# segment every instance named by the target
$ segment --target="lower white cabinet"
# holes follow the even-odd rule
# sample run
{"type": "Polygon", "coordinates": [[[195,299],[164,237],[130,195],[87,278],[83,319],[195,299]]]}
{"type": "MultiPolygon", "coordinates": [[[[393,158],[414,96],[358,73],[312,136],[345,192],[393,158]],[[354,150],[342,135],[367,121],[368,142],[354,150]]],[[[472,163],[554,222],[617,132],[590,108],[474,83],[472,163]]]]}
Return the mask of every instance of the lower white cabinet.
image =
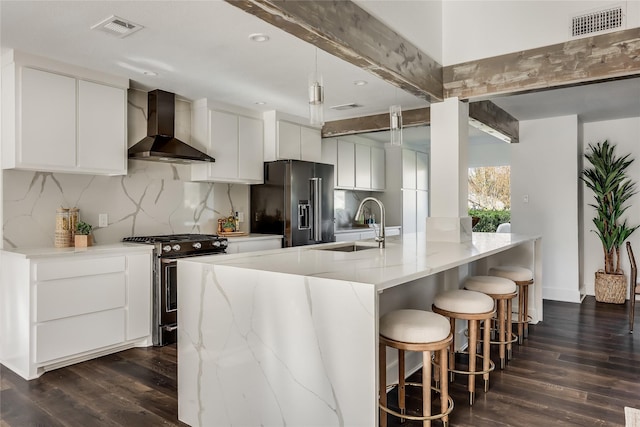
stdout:
{"type": "Polygon", "coordinates": [[[251,252],[275,249],[279,249],[282,248],[282,236],[275,236],[272,238],[230,238],[228,242],[226,253],[230,254],[251,252]]]}
{"type": "Polygon", "coordinates": [[[5,320],[1,327],[0,344],[0,362],[26,379],[33,379],[48,370],[130,347],[151,345],[152,253],[146,250],[142,253],[99,255],[70,253],[63,255],[44,256],[30,259],[6,252],[1,252],[0,293],[0,308],[5,320]]]}
{"type": "MultiPolygon", "coordinates": [[[[346,230],[335,230],[335,242],[344,242],[362,240],[368,239],[372,239],[376,237],[376,232],[371,229],[363,228],[364,229],[346,230]]],[[[385,227],[385,237],[395,236],[400,235],[401,227],[397,226],[392,226],[390,227],[385,227]]]]}

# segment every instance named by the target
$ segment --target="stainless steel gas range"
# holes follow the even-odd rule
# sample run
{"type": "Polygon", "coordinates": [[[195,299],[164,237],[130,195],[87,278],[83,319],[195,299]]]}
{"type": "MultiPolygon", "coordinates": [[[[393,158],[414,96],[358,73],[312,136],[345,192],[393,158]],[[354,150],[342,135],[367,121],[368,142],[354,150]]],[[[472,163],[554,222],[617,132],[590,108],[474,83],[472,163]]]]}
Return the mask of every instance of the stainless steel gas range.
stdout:
{"type": "Polygon", "coordinates": [[[153,344],[157,346],[163,346],[177,341],[177,295],[179,288],[177,281],[177,260],[181,258],[225,253],[228,243],[227,239],[216,235],[196,234],[179,234],[175,235],[141,236],[123,238],[123,242],[150,244],[155,245],[153,272],[154,279],[153,288],[153,309],[152,330],[153,344]]]}

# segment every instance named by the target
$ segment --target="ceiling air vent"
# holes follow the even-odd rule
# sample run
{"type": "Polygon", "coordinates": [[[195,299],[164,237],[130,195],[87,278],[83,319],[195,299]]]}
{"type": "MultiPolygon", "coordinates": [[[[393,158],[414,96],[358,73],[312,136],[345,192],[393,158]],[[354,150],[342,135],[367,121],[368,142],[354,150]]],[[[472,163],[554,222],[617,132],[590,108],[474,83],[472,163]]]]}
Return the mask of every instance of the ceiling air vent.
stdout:
{"type": "Polygon", "coordinates": [[[574,37],[593,33],[622,28],[623,22],[623,11],[621,6],[610,8],[578,16],[572,18],[572,36],[574,37]]]}
{"type": "Polygon", "coordinates": [[[119,38],[124,38],[138,31],[144,27],[122,18],[113,15],[90,28],[93,30],[98,30],[119,38]]]}
{"type": "Polygon", "coordinates": [[[362,107],[362,105],[355,103],[346,103],[348,104],[344,104],[332,106],[331,105],[330,109],[340,111],[353,109],[362,107]]]}

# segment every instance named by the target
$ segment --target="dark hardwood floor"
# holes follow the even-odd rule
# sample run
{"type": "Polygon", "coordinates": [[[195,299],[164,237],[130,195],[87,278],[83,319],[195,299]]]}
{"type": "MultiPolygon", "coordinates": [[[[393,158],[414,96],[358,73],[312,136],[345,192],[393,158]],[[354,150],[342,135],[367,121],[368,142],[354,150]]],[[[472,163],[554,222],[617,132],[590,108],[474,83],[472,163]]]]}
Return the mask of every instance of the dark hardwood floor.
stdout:
{"type": "MultiPolygon", "coordinates": [[[[640,407],[640,326],[635,336],[627,333],[627,305],[613,305],[596,303],[593,297],[587,297],[582,305],[548,301],[544,302],[545,322],[530,327],[530,335],[522,346],[515,345],[512,359],[504,370],[491,373],[491,388],[486,394],[479,389],[474,407],[469,407],[463,376],[458,375],[451,387],[455,408],[450,419],[451,426],[624,426],[624,406],[640,407]]],[[[141,426],[185,425],[177,421],[176,347],[168,346],[160,348],[133,349],[46,373],[37,380],[25,381],[6,368],[0,366],[0,427],[45,426],[141,426]]],[[[408,404],[419,409],[420,389],[409,396],[408,404]]],[[[401,425],[408,427],[422,425],[409,421],[401,425]]],[[[399,422],[390,417],[390,426],[400,426],[399,422]]]]}

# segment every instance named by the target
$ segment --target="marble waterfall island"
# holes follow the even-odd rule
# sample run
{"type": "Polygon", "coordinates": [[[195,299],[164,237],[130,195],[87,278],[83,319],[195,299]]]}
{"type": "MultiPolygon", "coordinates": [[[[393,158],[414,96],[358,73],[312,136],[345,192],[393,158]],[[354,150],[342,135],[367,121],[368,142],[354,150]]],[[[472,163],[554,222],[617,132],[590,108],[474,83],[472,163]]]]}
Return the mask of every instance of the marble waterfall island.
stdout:
{"type": "MultiPolygon", "coordinates": [[[[474,233],[473,241],[465,243],[426,242],[421,234],[413,238],[389,239],[386,249],[371,248],[353,252],[326,250],[347,244],[336,243],[241,254],[191,258],[178,261],[178,281],[182,284],[178,297],[178,387],[179,419],[192,426],[377,426],[377,382],[378,320],[386,293],[396,294],[417,286],[436,287],[440,273],[455,270],[460,266],[482,263],[483,268],[508,258],[527,263],[540,276],[539,239],[511,234],[474,233]]],[[[531,299],[540,317],[541,296],[537,295],[531,299]]],[[[372,241],[360,241],[359,245],[377,245],[372,241]]],[[[425,298],[425,308],[431,303],[425,298]]]]}

